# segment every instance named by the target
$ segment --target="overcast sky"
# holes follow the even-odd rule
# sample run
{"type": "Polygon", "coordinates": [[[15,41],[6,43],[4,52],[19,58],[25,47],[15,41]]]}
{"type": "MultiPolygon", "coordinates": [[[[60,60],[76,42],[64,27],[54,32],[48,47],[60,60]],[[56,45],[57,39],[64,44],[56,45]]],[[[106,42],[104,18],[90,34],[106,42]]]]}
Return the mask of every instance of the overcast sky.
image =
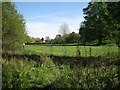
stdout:
{"type": "Polygon", "coordinates": [[[77,33],[79,32],[78,30],[81,22],[84,20],[83,15],[83,8],[87,7],[88,3],[88,2],[57,2],[15,2],[16,9],[23,15],[26,21],[26,28],[29,35],[33,37],[38,37],[40,38],[48,36],[51,38],[53,38],[57,35],[55,34],[59,34],[59,28],[62,23],[67,23],[70,29],[70,33],[71,32],[73,31],[77,33]]]}

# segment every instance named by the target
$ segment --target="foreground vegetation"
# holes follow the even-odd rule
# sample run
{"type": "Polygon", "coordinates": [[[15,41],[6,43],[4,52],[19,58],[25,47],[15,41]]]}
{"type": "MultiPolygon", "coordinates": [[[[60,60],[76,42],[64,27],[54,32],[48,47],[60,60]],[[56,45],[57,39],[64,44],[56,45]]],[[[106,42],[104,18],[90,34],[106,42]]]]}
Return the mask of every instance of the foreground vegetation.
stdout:
{"type": "MultiPolygon", "coordinates": [[[[64,62],[61,60],[60,59],[58,63],[53,62],[55,61],[51,59],[47,57],[46,56],[44,61],[39,60],[35,60],[35,58],[32,59],[28,57],[24,56],[26,59],[15,57],[9,58],[5,58],[2,60],[0,60],[3,66],[3,70],[2,85],[3,89],[6,88],[17,88],[15,89],[22,88],[30,88],[28,89],[37,88],[55,88],[53,89],[63,88],[90,89],[117,89],[115,90],[119,89],[120,80],[119,82],[120,76],[120,72],[119,68],[120,62],[119,64],[120,59],[119,54],[114,52],[112,52],[110,53],[103,56],[98,56],[97,58],[89,57],[88,58],[84,57],[73,59],[73,61],[69,61],[64,58],[64,62]]],[[[30,50],[29,53],[30,55],[30,50]]]]}

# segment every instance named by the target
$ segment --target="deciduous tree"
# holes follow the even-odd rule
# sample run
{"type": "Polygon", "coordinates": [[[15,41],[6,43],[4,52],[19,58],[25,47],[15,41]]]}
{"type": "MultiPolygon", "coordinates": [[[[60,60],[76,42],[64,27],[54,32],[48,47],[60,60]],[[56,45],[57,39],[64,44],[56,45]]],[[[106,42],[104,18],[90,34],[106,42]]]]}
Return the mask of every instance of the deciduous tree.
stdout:
{"type": "Polygon", "coordinates": [[[24,18],[16,9],[14,4],[10,2],[3,2],[2,5],[2,47],[4,51],[9,51],[9,50],[13,51],[21,48],[21,45],[26,42],[27,42],[27,38],[29,38],[27,35],[27,33],[25,27],[25,22],[24,18]]]}
{"type": "Polygon", "coordinates": [[[70,32],[69,26],[65,23],[64,23],[62,24],[61,24],[59,28],[59,32],[63,35],[62,36],[66,34],[69,34],[70,32]]]}
{"type": "Polygon", "coordinates": [[[83,9],[83,11],[85,15],[85,21],[83,22],[84,26],[80,27],[79,31],[81,35],[85,42],[90,42],[96,40],[97,40],[99,45],[103,43],[102,42],[106,36],[107,37],[109,35],[109,31],[106,25],[107,23],[104,17],[108,14],[107,8],[105,7],[107,7],[105,3],[106,2],[98,2],[100,3],[96,2],[90,2],[87,7],[83,9]]]}

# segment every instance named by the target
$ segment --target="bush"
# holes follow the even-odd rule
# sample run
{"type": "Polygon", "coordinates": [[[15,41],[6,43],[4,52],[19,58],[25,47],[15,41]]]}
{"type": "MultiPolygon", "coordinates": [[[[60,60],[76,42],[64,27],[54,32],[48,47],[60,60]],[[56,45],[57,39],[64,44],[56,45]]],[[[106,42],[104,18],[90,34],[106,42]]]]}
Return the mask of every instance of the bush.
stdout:
{"type": "Polygon", "coordinates": [[[9,61],[7,60],[2,60],[3,68],[3,75],[2,84],[3,82],[2,87],[5,88],[16,88],[14,89],[23,88],[30,88],[34,87],[38,88],[42,88],[56,80],[60,75],[59,69],[53,65],[50,65],[52,66],[48,68],[46,64],[44,64],[44,65],[40,67],[36,67],[37,63],[35,61],[21,60],[19,60],[13,59],[9,61]]]}

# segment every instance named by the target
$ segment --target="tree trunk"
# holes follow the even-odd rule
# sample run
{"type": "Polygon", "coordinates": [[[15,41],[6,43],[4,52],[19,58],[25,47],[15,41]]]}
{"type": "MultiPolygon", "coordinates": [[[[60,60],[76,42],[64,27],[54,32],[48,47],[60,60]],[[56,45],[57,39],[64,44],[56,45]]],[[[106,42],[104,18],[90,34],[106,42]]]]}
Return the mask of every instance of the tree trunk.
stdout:
{"type": "MultiPolygon", "coordinates": [[[[120,48],[120,31],[117,33],[119,33],[118,36],[118,48],[120,48]]],[[[120,29],[120,28],[118,29],[119,31],[120,29]]]]}
{"type": "Polygon", "coordinates": [[[100,35],[98,38],[98,45],[102,45],[102,37],[100,35]]]}

